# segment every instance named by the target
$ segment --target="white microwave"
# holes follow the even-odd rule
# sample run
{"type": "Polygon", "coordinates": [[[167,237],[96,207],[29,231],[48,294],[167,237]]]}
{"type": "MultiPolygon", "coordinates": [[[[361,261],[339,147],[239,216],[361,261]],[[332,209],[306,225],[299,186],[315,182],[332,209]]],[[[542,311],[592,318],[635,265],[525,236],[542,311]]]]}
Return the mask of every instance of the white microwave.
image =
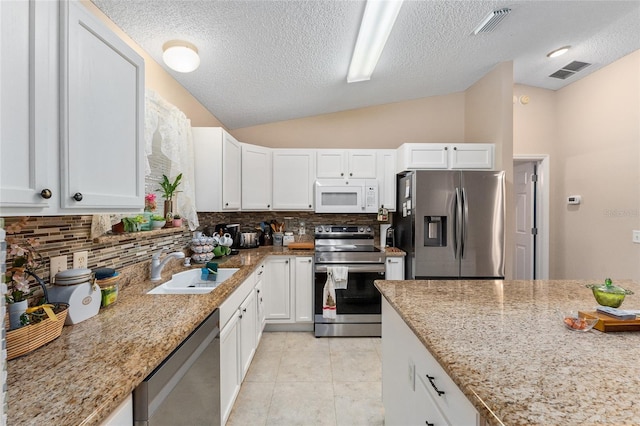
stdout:
{"type": "Polygon", "coordinates": [[[324,180],[317,180],[315,184],[315,213],[377,213],[378,207],[378,184],[376,180],[355,179],[347,180],[335,180],[328,179],[324,180]]]}

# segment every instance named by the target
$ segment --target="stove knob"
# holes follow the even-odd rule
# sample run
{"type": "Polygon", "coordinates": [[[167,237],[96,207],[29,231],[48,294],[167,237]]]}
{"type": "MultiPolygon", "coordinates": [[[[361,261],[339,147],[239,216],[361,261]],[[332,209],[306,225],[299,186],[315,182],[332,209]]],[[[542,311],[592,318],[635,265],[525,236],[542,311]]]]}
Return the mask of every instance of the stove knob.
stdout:
{"type": "Polygon", "coordinates": [[[317,226],[316,229],[316,233],[321,233],[323,230],[322,226],[317,226]]]}
{"type": "Polygon", "coordinates": [[[364,232],[364,227],[359,227],[359,232],[362,232],[360,233],[364,232]]]}
{"type": "Polygon", "coordinates": [[[367,227],[366,230],[367,233],[369,233],[373,230],[369,227],[367,227]]]}
{"type": "Polygon", "coordinates": [[[324,228],[325,232],[330,232],[330,230],[331,230],[329,226],[327,226],[324,228]]]}

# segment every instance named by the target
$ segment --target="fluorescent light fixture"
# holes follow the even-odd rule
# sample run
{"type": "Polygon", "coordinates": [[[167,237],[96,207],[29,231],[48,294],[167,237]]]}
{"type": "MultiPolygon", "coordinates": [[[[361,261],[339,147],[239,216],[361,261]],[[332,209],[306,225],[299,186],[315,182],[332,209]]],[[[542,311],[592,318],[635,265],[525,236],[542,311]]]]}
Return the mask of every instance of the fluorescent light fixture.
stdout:
{"type": "Polygon", "coordinates": [[[562,55],[566,53],[570,48],[570,46],[566,46],[559,48],[548,53],[546,56],[550,58],[554,58],[562,55]]]}
{"type": "Polygon", "coordinates": [[[186,73],[191,72],[198,68],[200,60],[196,46],[189,42],[177,40],[173,40],[165,43],[163,46],[163,59],[166,65],[177,72],[186,73]]]}
{"type": "Polygon", "coordinates": [[[403,3],[403,0],[367,0],[354,51],[348,73],[347,82],[350,83],[370,80],[372,74],[376,66],[403,3]]]}

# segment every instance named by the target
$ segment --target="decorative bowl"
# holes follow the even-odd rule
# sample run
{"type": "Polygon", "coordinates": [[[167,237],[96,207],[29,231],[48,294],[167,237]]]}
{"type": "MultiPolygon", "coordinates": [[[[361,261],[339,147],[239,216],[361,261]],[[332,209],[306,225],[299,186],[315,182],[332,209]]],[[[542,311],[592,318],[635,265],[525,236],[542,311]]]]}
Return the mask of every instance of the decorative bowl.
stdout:
{"type": "Polygon", "coordinates": [[[631,295],[633,292],[612,284],[611,279],[607,278],[604,284],[590,284],[585,286],[591,289],[598,304],[609,307],[618,308],[624,300],[626,295],[631,295]]]}
{"type": "Polygon", "coordinates": [[[163,228],[166,224],[166,221],[157,221],[153,220],[151,223],[152,227],[152,229],[159,229],[163,228]]]}
{"type": "Polygon", "coordinates": [[[586,332],[590,330],[595,326],[598,321],[598,318],[593,318],[581,317],[576,311],[572,311],[560,314],[564,324],[569,330],[581,332],[586,332]]]}

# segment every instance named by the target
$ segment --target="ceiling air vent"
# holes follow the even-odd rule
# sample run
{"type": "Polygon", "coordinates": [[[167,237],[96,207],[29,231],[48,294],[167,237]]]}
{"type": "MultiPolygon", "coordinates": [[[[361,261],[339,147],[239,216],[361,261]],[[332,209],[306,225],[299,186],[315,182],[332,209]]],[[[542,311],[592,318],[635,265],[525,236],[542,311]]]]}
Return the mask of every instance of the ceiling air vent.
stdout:
{"type": "Polygon", "coordinates": [[[564,66],[562,69],[561,69],[553,73],[549,77],[561,79],[566,79],[571,76],[587,67],[592,64],[578,61],[574,61],[564,66]]]}
{"type": "Polygon", "coordinates": [[[503,8],[501,9],[495,10],[489,13],[482,22],[473,32],[474,36],[481,32],[489,32],[496,28],[496,27],[512,10],[508,8],[503,8]]]}

